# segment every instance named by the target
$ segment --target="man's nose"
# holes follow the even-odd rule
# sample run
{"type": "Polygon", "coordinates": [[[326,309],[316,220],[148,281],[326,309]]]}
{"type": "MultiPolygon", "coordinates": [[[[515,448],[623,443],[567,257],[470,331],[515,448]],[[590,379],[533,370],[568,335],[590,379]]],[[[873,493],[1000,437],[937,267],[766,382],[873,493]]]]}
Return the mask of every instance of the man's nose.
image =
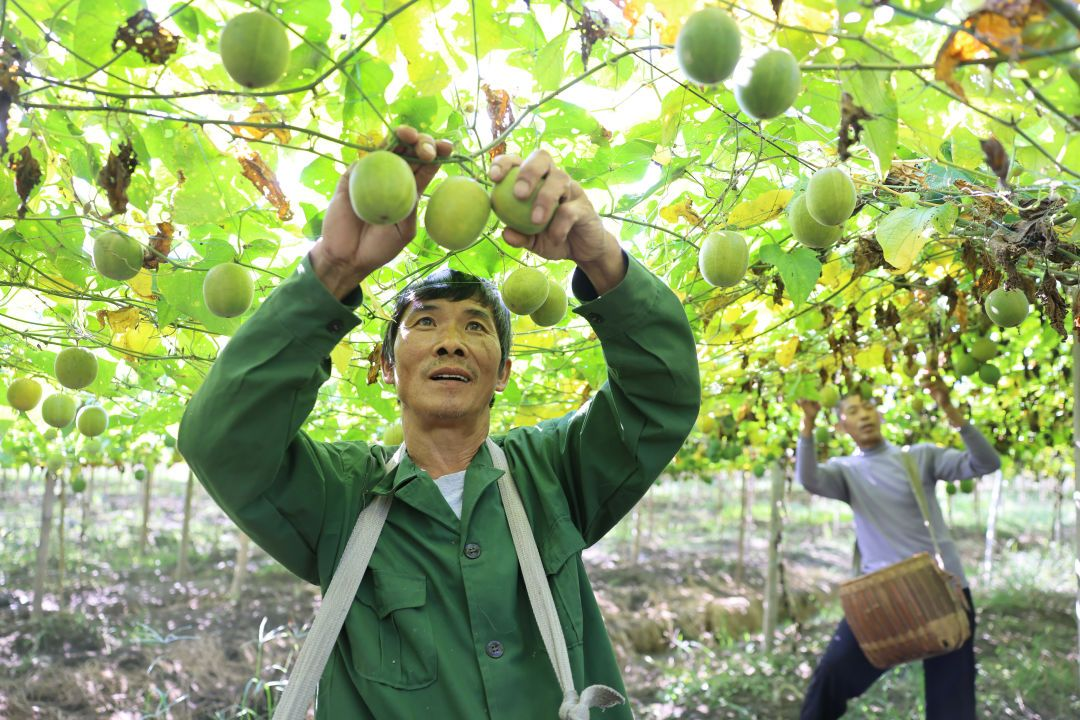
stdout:
{"type": "Polygon", "coordinates": [[[454,354],[460,356],[465,356],[465,346],[458,331],[452,327],[443,331],[436,346],[436,351],[438,355],[454,354]]]}

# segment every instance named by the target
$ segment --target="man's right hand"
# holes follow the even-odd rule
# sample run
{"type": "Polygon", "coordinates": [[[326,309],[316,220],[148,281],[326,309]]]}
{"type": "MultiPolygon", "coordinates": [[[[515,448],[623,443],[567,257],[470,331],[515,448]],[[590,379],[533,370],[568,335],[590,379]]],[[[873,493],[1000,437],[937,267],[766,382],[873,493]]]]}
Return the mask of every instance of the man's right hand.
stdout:
{"type": "MultiPolygon", "coordinates": [[[[337,298],[342,299],[372,272],[395,258],[415,236],[417,224],[416,207],[405,219],[394,225],[374,225],[366,223],[355,214],[349,196],[349,177],[355,164],[341,176],[324,217],[322,238],[313,246],[310,257],[315,273],[323,283],[337,298]]],[[[449,156],[453,149],[453,144],[446,140],[434,141],[432,137],[408,126],[399,126],[395,131],[397,146],[393,149],[407,159],[414,158],[423,162],[411,165],[416,181],[418,196],[423,192],[440,168],[440,164],[433,162],[436,158],[449,156]]]]}
{"type": "Polygon", "coordinates": [[[805,437],[812,437],[816,418],[821,409],[820,402],[810,399],[801,399],[796,402],[802,410],[804,414],[801,430],[801,434],[805,437]]]}

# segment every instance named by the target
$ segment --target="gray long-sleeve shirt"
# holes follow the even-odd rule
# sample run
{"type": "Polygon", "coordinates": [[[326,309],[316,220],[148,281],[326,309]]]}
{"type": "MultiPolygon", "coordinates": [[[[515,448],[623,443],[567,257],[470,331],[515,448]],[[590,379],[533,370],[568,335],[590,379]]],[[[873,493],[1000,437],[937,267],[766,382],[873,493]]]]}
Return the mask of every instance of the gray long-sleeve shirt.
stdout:
{"type": "MultiPolygon", "coordinates": [[[[811,493],[844,501],[853,508],[857,542],[861,555],[861,572],[866,573],[874,571],[923,551],[935,553],[902,459],[902,449],[888,442],[868,451],[857,450],[853,455],[830,459],[820,465],[817,461],[813,439],[800,436],[796,456],[796,472],[801,484],[811,493]]],[[[946,569],[967,585],[961,560],[944,521],[934,490],[936,481],[952,481],[984,475],[1000,468],[1000,458],[984,436],[969,423],[959,430],[967,450],[948,449],[931,444],[919,444],[908,448],[919,470],[928,501],[930,519],[939,543],[946,569]]]]}

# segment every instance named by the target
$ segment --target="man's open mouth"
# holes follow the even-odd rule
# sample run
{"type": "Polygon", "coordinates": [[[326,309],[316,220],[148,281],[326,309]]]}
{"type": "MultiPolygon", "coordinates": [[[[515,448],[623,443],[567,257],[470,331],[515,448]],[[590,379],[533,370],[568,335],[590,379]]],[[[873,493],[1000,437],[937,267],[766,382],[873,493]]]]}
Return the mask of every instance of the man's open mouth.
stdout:
{"type": "Polygon", "coordinates": [[[439,370],[428,377],[433,380],[443,382],[456,382],[467,383],[471,382],[471,377],[467,374],[461,371],[447,370],[439,370]]]}

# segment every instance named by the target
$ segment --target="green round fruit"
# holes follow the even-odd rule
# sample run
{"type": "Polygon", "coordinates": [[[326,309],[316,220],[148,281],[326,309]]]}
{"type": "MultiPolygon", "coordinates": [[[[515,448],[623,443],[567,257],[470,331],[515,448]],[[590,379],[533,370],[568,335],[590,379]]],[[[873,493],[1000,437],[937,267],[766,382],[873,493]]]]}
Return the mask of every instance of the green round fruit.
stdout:
{"type": "Polygon", "coordinates": [[[945,488],[947,495],[955,495],[958,490],[956,483],[950,481],[946,483],[945,488]]]}
{"type": "Polygon", "coordinates": [[[57,428],[51,427],[43,433],[43,438],[47,441],[54,440],[57,436],[57,428]]]}
{"type": "Polygon", "coordinates": [[[794,102],[800,90],[801,73],[797,62],[792,54],[784,49],[773,49],[752,57],[744,57],[735,70],[734,77],[734,94],[739,107],[752,118],[760,120],[776,117],[784,113],[794,102]]]}
{"type": "Polygon", "coordinates": [[[355,214],[362,220],[373,225],[393,225],[403,220],[412,213],[417,201],[417,188],[413,172],[407,161],[391,151],[380,150],[366,154],[354,166],[349,177],[349,196],[355,214]]]}
{"type": "Polygon", "coordinates": [[[205,305],[210,312],[219,317],[228,318],[240,316],[249,308],[253,299],[254,286],[253,281],[247,269],[235,263],[223,263],[210,269],[204,277],[202,288],[205,305]]]}
{"type": "Polygon", "coordinates": [[[987,295],[984,301],[984,308],[987,315],[993,322],[1004,327],[1013,327],[1020,324],[1027,316],[1029,311],[1029,303],[1022,290],[1009,290],[999,287],[987,295]]]}
{"type": "Polygon", "coordinates": [[[138,274],[143,265],[143,249],[141,244],[132,237],[113,231],[107,231],[94,238],[93,255],[94,265],[98,272],[108,278],[119,281],[129,280],[138,274]]]}
{"type": "Polygon", "coordinates": [[[396,446],[401,445],[404,440],[403,429],[399,421],[388,426],[385,431],[383,437],[383,444],[386,446],[396,446]]]}
{"type": "Polygon", "coordinates": [[[548,296],[550,289],[547,277],[539,270],[529,267],[522,267],[513,271],[504,282],[501,288],[501,293],[504,303],[511,312],[520,315],[527,315],[538,310],[544,303],[548,296]]]}
{"type": "Polygon", "coordinates": [[[235,16],[227,23],[220,36],[219,43],[222,62],[227,72],[234,81],[247,88],[259,88],[273,84],[283,76],[288,65],[290,46],[284,25],[267,12],[256,10],[235,16]]]}
{"type": "Polygon", "coordinates": [[[565,315],[568,305],[567,294],[561,285],[549,280],[549,291],[546,298],[541,306],[529,315],[534,322],[541,327],[548,327],[556,325],[565,315]]]}
{"type": "Polygon", "coordinates": [[[766,470],[765,465],[761,463],[756,463],[753,467],[752,471],[755,477],[760,478],[764,477],[766,470]]]}
{"type": "Polygon", "coordinates": [[[995,385],[1001,380],[1001,371],[997,366],[991,363],[986,363],[979,367],[978,374],[981,380],[987,384],[991,385],[995,385]]]}
{"type": "Polygon", "coordinates": [[[806,207],[806,199],[804,194],[794,197],[789,203],[787,209],[789,224],[793,235],[797,241],[806,246],[815,249],[826,249],[836,243],[843,236],[843,227],[838,225],[823,225],[811,216],[806,207]]]}
{"type": "Polygon", "coordinates": [[[108,416],[106,412],[102,407],[95,405],[88,405],[81,408],[78,413],[76,419],[76,425],[79,432],[88,437],[95,437],[105,432],[108,426],[108,416]]]}
{"type": "Polygon", "coordinates": [[[42,420],[54,428],[63,428],[68,426],[74,418],[76,409],[75,400],[71,397],[61,393],[50,395],[42,404],[41,411],[42,420]]]}
{"type": "Polygon", "coordinates": [[[6,395],[8,404],[19,411],[28,412],[36,406],[40,399],[42,394],[41,386],[31,378],[18,378],[9,385],[6,395]]]}
{"type": "Polygon", "coordinates": [[[925,410],[925,403],[921,397],[915,397],[911,403],[911,407],[914,413],[922,414],[925,410]]]}
{"type": "Polygon", "coordinates": [[[998,355],[998,345],[992,340],[985,337],[981,337],[974,342],[971,349],[972,356],[979,362],[986,362],[998,355]]]}
{"type": "Polygon", "coordinates": [[[54,364],[54,374],[58,382],[63,386],[69,389],[77,390],[88,386],[96,379],[98,368],[97,358],[91,353],[83,348],[73,347],[63,348],[56,356],[54,364]]]}
{"type": "Polygon", "coordinates": [[[93,439],[88,439],[83,444],[81,450],[84,457],[92,457],[98,455],[102,449],[100,441],[93,439]]]}
{"type": "Polygon", "coordinates": [[[834,226],[841,225],[850,218],[857,202],[857,193],[853,182],[847,172],[838,167],[828,167],[815,172],[808,183],[805,195],[806,199],[806,208],[813,219],[826,226],[834,226]]]}
{"type": "Polygon", "coordinates": [[[76,475],[71,480],[71,489],[73,493],[80,494],[86,490],[86,480],[80,475],[76,475]]]}
{"type": "Polygon", "coordinates": [[[63,456],[57,453],[53,453],[48,456],[45,464],[47,471],[54,473],[58,472],[63,466],[65,460],[63,456]]]}
{"type": "Polygon", "coordinates": [[[967,376],[975,373],[978,369],[979,364],[972,356],[966,353],[956,355],[953,360],[953,369],[957,376],[967,376]]]}
{"type": "Polygon", "coordinates": [[[513,193],[513,188],[519,173],[519,167],[515,166],[509,170],[504,178],[493,187],[491,194],[491,206],[497,217],[508,227],[525,235],[534,235],[544,231],[553,217],[555,208],[551,209],[547,217],[538,223],[534,223],[531,218],[535,201],[544,183],[540,181],[533,190],[529,197],[520,200],[513,193]]]}
{"type": "Polygon", "coordinates": [[[677,37],[675,47],[678,63],[684,75],[693,82],[708,85],[720,83],[731,75],[739,59],[741,44],[740,32],[736,23],[727,13],[718,8],[710,7],[694,13],[687,18],[677,37]]]}
{"type": "Polygon", "coordinates": [[[817,443],[822,444],[827,444],[832,437],[832,433],[828,427],[820,426],[815,429],[814,436],[817,443]]]}
{"type": "Polygon", "coordinates": [[[702,242],[699,252],[699,269],[706,282],[715,287],[730,287],[738,284],[744,278],[748,265],[748,249],[745,239],[738,233],[725,231],[708,235],[702,242]]]}
{"type": "Polygon", "coordinates": [[[960,479],[959,488],[961,492],[969,494],[975,492],[976,482],[973,478],[965,478],[961,480],[960,479]]]}
{"type": "Polygon", "coordinates": [[[141,482],[145,480],[146,476],[146,472],[145,468],[136,468],[133,472],[133,476],[135,480],[141,482]]]}
{"type": "Polygon", "coordinates": [[[834,384],[830,383],[824,386],[820,392],[819,401],[822,407],[827,408],[835,407],[840,402],[840,391],[834,384]]]}
{"type": "Polygon", "coordinates": [[[451,251],[461,251],[471,246],[477,241],[487,224],[491,209],[491,201],[487,192],[481,184],[468,177],[458,176],[445,179],[435,190],[428,201],[424,216],[425,228],[434,242],[451,251]]]}

